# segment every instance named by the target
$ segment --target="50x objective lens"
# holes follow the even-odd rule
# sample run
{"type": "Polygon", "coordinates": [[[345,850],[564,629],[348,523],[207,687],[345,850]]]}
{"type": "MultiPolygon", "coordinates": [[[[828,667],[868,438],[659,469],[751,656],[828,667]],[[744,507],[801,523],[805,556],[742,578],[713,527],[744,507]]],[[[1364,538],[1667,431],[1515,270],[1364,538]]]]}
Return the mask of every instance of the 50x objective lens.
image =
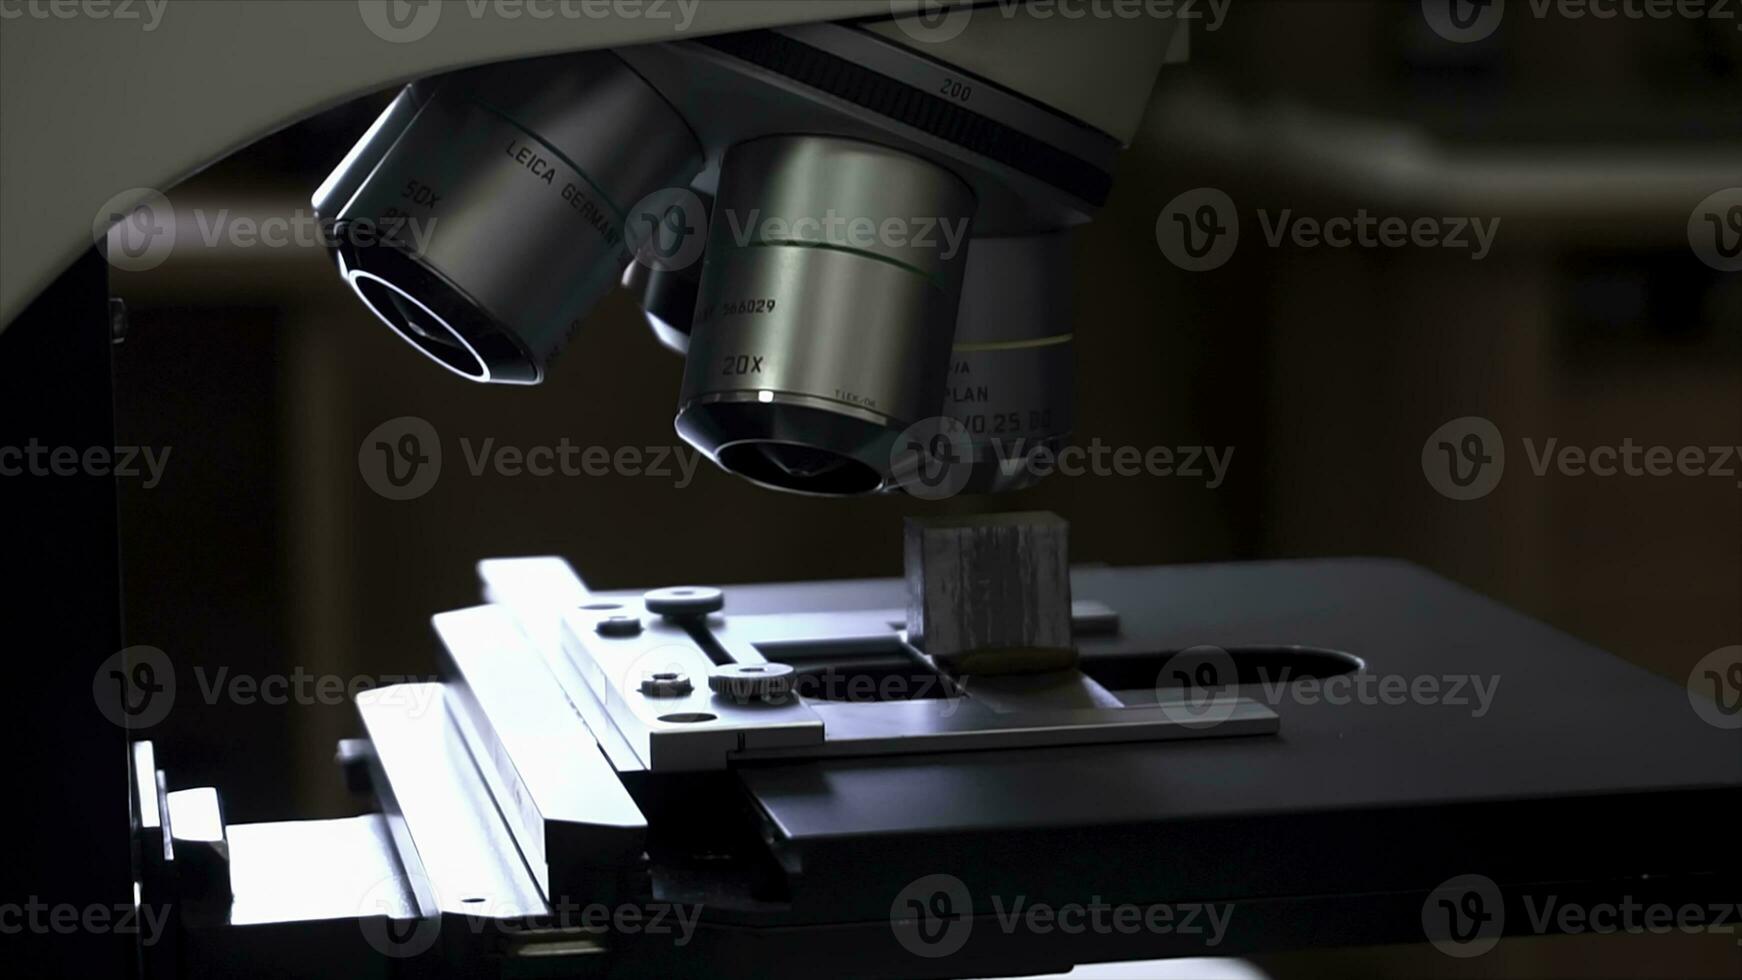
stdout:
{"type": "Polygon", "coordinates": [[[380,319],[442,366],[474,381],[536,384],[579,321],[620,278],[630,255],[625,240],[630,210],[656,189],[687,185],[702,167],[702,148],[676,111],[613,54],[594,52],[488,66],[408,86],[316,193],[315,209],[330,226],[342,274],[380,319]]]}
{"type": "Polygon", "coordinates": [[[890,463],[896,438],[906,427],[941,411],[975,198],[967,183],[926,160],[870,143],[819,136],[781,136],[733,146],[724,160],[693,323],[677,425],[680,434],[726,469],[766,487],[824,495],[872,493],[900,482],[890,463]]]}
{"type": "Polygon", "coordinates": [[[1036,236],[976,239],[970,252],[942,413],[953,429],[966,437],[967,458],[948,463],[969,468],[965,474],[950,473],[952,492],[982,493],[1015,491],[1038,483],[1040,470],[1029,462],[1037,452],[1057,453],[1068,441],[1074,429],[1075,378],[1068,236],[1056,233],[1036,236]]]}

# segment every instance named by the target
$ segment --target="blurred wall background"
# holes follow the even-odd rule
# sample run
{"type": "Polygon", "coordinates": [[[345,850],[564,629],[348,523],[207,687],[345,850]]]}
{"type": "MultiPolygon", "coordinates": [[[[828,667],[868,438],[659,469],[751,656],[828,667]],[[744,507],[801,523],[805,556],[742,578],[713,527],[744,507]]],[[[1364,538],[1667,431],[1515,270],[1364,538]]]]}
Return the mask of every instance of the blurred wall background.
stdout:
{"type": "MultiPolygon", "coordinates": [[[[1407,557],[1681,683],[1699,657],[1742,638],[1742,479],[1535,476],[1522,440],[1580,445],[1742,445],[1742,278],[1704,265],[1688,246],[1688,221],[1714,171],[1742,184],[1742,34],[1733,22],[1538,19],[1516,10],[1491,40],[1457,46],[1431,34],[1416,3],[1236,2],[1217,30],[1195,36],[1192,64],[1168,70],[1103,217],[1077,234],[1073,269],[1081,389],[1079,444],[1234,448],[1225,484],[1184,477],[1060,477],[1024,494],[994,499],[817,501],[762,492],[702,464],[687,487],[672,477],[530,478],[468,473],[466,445],[670,447],[681,361],[658,346],[621,290],[599,308],[540,389],[468,386],[415,355],[355,303],[318,247],[207,246],[188,233],[160,269],[113,277],[133,322],[116,356],[120,443],[173,448],[161,484],[123,484],[128,642],[157,645],[202,674],[157,734],[178,782],[222,785],[234,821],[354,813],[331,759],[334,739],[356,733],[348,706],[239,704],[204,693],[229,673],[334,675],[366,682],[436,672],[430,614],[479,602],[474,562],[494,555],[563,554],[595,588],[898,575],[903,515],[987,509],[1053,509],[1072,521],[1075,560],[1123,565],[1361,554],[1407,557]],[[1499,219],[1492,250],[1269,247],[1256,212],[1326,217],[1372,214],[1499,219]],[[1443,422],[1471,414],[1491,419],[1507,439],[1507,477],[1481,501],[1449,501],[1423,477],[1422,445],[1443,422]],[[359,474],[358,449],[377,424],[408,414],[429,420],[443,439],[444,475],[427,496],[397,503],[374,494],[359,474]],[[1192,274],[1172,266],[1157,244],[1156,221],[1177,194],[1206,185],[1225,191],[1242,212],[1242,245],[1223,268],[1192,274]]],[[[1413,949],[1304,954],[1266,961],[1280,975],[1734,974],[1735,946],[1708,938],[1514,941],[1472,965],[1413,949]]],[[[169,193],[179,213],[222,222],[309,214],[308,196],[385,103],[386,93],[331,112],[251,147],[169,193]]]]}

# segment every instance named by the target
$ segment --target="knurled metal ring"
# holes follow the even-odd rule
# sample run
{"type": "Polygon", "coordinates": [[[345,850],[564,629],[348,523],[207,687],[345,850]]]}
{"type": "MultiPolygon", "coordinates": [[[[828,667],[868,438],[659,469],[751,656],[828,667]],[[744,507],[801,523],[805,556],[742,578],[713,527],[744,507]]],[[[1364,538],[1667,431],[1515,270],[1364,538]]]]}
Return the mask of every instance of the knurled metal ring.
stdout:
{"type": "Polygon", "coordinates": [[[641,621],[638,617],[627,615],[614,615],[599,620],[595,626],[595,631],[602,636],[614,638],[623,638],[637,636],[642,632],[643,628],[641,621]]]}
{"type": "Polygon", "coordinates": [[[709,684],[711,691],[742,702],[755,701],[783,701],[792,694],[797,674],[790,665],[770,662],[762,664],[737,664],[717,666],[709,674],[709,684]]]}
{"type": "Polygon", "coordinates": [[[687,674],[675,671],[661,671],[645,674],[640,681],[640,690],[643,695],[650,697],[679,697],[689,695],[693,690],[693,685],[687,674]]]}
{"type": "Polygon", "coordinates": [[[643,601],[648,611],[667,618],[701,618],[724,608],[724,593],[717,588],[694,586],[681,586],[653,590],[644,594],[643,601]]]}

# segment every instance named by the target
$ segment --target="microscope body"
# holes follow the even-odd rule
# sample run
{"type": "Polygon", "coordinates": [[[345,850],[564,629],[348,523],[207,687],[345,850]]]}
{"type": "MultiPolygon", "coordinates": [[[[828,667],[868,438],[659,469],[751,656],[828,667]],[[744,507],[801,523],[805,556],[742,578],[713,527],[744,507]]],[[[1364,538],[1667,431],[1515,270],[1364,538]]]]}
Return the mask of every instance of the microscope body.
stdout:
{"type": "MultiPolygon", "coordinates": [[[[1070,569],[1062,535],[1040,521],[943,529],[958,541],[910,543],[910,561],[934,570],[1010,554],[988,580],[1025,582],[992,598],[936,595],[925,577],[597,593],[559,559],[501,559],[480,565],[482,605],[436,615],[444,681],[385,688],[356,701],[365,737],[340,746],[344,774],[372,808],[349,820],[229,823],[218,787],[175,788],[175,747],[130,738],[126,759],[131,881],[142,907],[171,910],[163,941],[136,951],[150,977],[272,970],[281,975],[694,976],[999,976],[1112,961],[1416,940],[1444,883],[1478,873],[1516,910],[1538,892],[1685,902],[1734,898],[1736,857],[1713,849],[1742,795],[1733,738],[1685,711],[1686,691],[1412,566],[1363,560],[1172,568],[1070,569]],[[1478,716],[1436,704],[1334,701],[1308,694],[1362,678],[1506,677],[1505,693],[1478,716]],[[1132,910],[1153,928],[1014,929],[1009,908],[1132,910]],[[1033,608],[1050,618],[991,651],[942,645],[1033,608]]],[[[407,87],[314,196],[345,282],[376,316],[443,369],[474,382],[537,384],[599,294],[627,281],[666,342],[689,357],[676,428],[720,466],[774,490],[827,495],[1015,490],[1022,479],[990,465],[981,409],[953,403],[947,375],[996,378],[997,416],[1018,416],[1025,445],[1052,447],[1069,438],[1067,231],[1095,214],[1161,70],[1187,56],[1186,20],[1064,22],[1007,16],[1012,6],[871,1],[700,3],[684,21],[466,18],[462,4],[171,4],[184,29],[120,41],[111,22],[29,39],[15,27],[2,33],[7,159],[0,322],[27,331],[75,307],[105,270],[81,253],[175,221],[150,202],[211,159],[321,108],[392,85],[407,87]],[[74,41],[102,49],[87,113],[50,116],[27,93],[67,82],[74,41]],[[438,230],[360,245],[345,232],[420,218],[438,230]],[[930,221],[931,244],[879,237],[889,220],[930,221]]],[[[101,398],[104,335],[76,361],[101,398]]]]}

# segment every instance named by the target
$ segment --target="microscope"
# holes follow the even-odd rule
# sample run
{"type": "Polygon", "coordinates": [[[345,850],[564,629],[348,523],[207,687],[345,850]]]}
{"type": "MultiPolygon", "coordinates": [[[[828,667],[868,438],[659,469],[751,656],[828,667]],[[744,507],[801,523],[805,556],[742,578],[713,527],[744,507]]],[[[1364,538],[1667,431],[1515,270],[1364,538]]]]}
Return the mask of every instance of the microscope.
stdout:
{"type": "MultiPolygon", "coordinates": [[[[94,850],[120,848],[136,907],[167,910],[160,935],[117,956],[141,976],[728,976],[1003,977],[1109,963],[1425,941],[1461,949],[1533,929],[1533,897],[1706,905],[1737,899],[1739,862],[1721,841],[1742,797],[1735,735],[1701,721],[1683,689],[1417,567],[1376,558],[1131,569],[1072,565],[1068,523],[1048,513],[1002,513],[989,496],[979,514],[908,520],[902,568],[885,579],[595,591],[560,557],[502,557],[479,563],[479,604],[433,615],[443,678],[359,694],[361,736],[338,746],[341,774],[376,806],[352,819],[230,823],[220,787],[171,789],[176,747],[136,737],[79,781],[126,775],[126,827],[94,850]],[[1390,690],[1392,680],[1479,679],[1432,702],[1390,690]],[[1482,714],[1444,712],[1449,697],[1483,700],[1482,714]]],[[[529,21],[458,27],[460,5],[364,1],[310,5],[333,54],[317,84],[264,64],[256,110],[218,113],[197,137],[142,142],[128,166],[136,184],[183,173],[281,122],[390,83],[405,85],[312,196],[338,275],[366,309],[454,384],[537,385],[607,291],[629,289],[658,341],[686,360],[674,427],[709,462],[770,492],[822,497],[991,495],[1028,487],[1074,432],[1069,232],[1095,217],[1157,80],[1190,58],[1190,16],[1070,20],[1010,15],[1021,3],[701,3],[680,32],[650,14],[559,33],[529,21]]],[[[23,208],[7,230],[36,243],[6,283],[3,313],[18,331],[106,296],[101,263],[77,259],[78,224],[48,205],[23,208]]],[[[106,177],[93,171],[27,175],[81,201],[106,177]]],[[[113,250],[140,226],[136,201],[124,201],[102,243],[113,250]]],[[[101,118],[56,127],[76,150],[107,131],[101,118]]],[[[68,361],[101,375],[102,339],[68,361]]],[[[220,33],[232,15],[205,10],[190,22],[220,33]]]]}

